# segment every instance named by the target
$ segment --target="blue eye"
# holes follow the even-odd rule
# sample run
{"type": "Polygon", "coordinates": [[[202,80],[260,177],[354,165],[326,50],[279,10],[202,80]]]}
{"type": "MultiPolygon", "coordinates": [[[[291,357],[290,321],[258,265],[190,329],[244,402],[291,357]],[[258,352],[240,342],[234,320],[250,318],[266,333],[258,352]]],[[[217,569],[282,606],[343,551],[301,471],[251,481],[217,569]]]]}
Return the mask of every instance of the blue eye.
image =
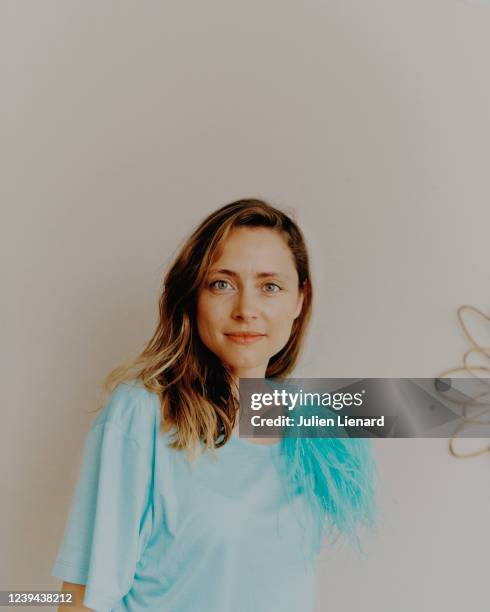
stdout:
{"type": "MultiPolygon", "coordinates": [[[[217,280],[212,282],[211,282],[209,286],[212,287],[213,287],[218,283],[223,283],[227,284],[228,282],[229,281],[221,280],[217,280]]],[[[219,288],[218,286],[217,288],[219,288]]]]}
{"type": "Polygon", "coordinates": [[[271,291],[271,293],[276,293],[280,291],[281,291],[281,287],[280,287],[275,283],[266,283],[266,285],[277,287],[278,291],[271,291]]]}

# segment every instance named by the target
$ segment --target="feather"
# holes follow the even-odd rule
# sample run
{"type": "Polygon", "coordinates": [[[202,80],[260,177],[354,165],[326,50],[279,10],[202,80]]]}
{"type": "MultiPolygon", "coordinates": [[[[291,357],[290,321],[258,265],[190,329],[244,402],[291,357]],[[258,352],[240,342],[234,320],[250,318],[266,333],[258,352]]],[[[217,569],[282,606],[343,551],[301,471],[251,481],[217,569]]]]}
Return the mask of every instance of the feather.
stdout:
{"type": "Polygon", "coordinates": [[[318,554],[325,536],[332,546],[343,540],[347,541],[359,555],[364,554],[359,533],[360,528],[376,529],[378,511],[375,498],[377,481],[379,476],[378,467],[374,458],[371,439],[362,438],[349,438],[342,428],[333,428],[330,437],[300,437],[296,433],[284,435],[281,441],[281,451],[277,465],[282,476],[287,494],[291,502],[300,494],[305,512],[298,516],[307,538],[309,555],[318,554]]]}

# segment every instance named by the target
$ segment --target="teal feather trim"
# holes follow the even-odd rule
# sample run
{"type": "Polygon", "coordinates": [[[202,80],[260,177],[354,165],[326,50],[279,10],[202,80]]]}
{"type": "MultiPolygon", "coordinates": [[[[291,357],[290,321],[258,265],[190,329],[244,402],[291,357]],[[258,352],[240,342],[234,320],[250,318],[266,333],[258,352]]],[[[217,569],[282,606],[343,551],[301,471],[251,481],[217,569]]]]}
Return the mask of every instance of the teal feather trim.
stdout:
{"type": "Polygon", "coordinates": [[[287,493],[291,502],[300,494],[304,503],[304,515],[298,517],[305,530],[305,534],[308,538],[308,554],[318,554],[326,537],[326,544],[335,545],[338,541],[346,540],[358,554],[363,554],[359,531],[361,527],[375,529],[377,520],[376,490],[379,473],[373,454],[372,440],[364,438],[348,438],[344,432],[343,437],[301,437],[288,435],[281,440],[281,452],[278,468],[283,475],[287,493]]]}

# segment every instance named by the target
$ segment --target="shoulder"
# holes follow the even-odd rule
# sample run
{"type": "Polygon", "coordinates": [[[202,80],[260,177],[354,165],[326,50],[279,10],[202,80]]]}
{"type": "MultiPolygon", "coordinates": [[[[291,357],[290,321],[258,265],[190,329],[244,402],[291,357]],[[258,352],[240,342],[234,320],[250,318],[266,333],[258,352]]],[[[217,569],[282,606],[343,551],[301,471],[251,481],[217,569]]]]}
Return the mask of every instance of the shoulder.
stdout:
{"type": "Polygon", "coordinates": [[[101,410],[94,421],[91,428],[93,430],[100,427],[105,427],[118,432],[140,445],[146,445],[151,434],[159,424],[160,416],[160,401],[158,395],[150,391],[139,380],[133,380],[128,382],[120,383],[107,397],[101,410]]]}

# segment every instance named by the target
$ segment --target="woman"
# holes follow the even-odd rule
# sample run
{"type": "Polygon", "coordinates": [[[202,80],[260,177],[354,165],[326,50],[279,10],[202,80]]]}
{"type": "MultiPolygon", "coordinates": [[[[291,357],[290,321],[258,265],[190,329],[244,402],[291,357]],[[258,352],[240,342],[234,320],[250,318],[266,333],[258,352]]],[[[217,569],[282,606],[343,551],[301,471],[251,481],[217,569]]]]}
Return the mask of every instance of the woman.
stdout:
{"type": "Polygon", "coordinates": [[[313,609],[317,555],[324,535],[344,535],[355,541],[358,524],[373,525],[373,462],[368,440],[318,439],[245,440],[238,437],[238,378],[285,378],[295,367],[311,313],[313,295],[307,250],[300,228],[285,214],[262,200],[240,200],[224,206],[207,217],[187,240],[164,279],[157,330],[141,354],[133,361],[111,371],[104,384],[110,395],[91,427],[85,446],[81,471],[65,533],[52,573],[63,580],[63,590],[73,590],[79,595],[79,609],[186,612],[306,612],[313,609]]]}

